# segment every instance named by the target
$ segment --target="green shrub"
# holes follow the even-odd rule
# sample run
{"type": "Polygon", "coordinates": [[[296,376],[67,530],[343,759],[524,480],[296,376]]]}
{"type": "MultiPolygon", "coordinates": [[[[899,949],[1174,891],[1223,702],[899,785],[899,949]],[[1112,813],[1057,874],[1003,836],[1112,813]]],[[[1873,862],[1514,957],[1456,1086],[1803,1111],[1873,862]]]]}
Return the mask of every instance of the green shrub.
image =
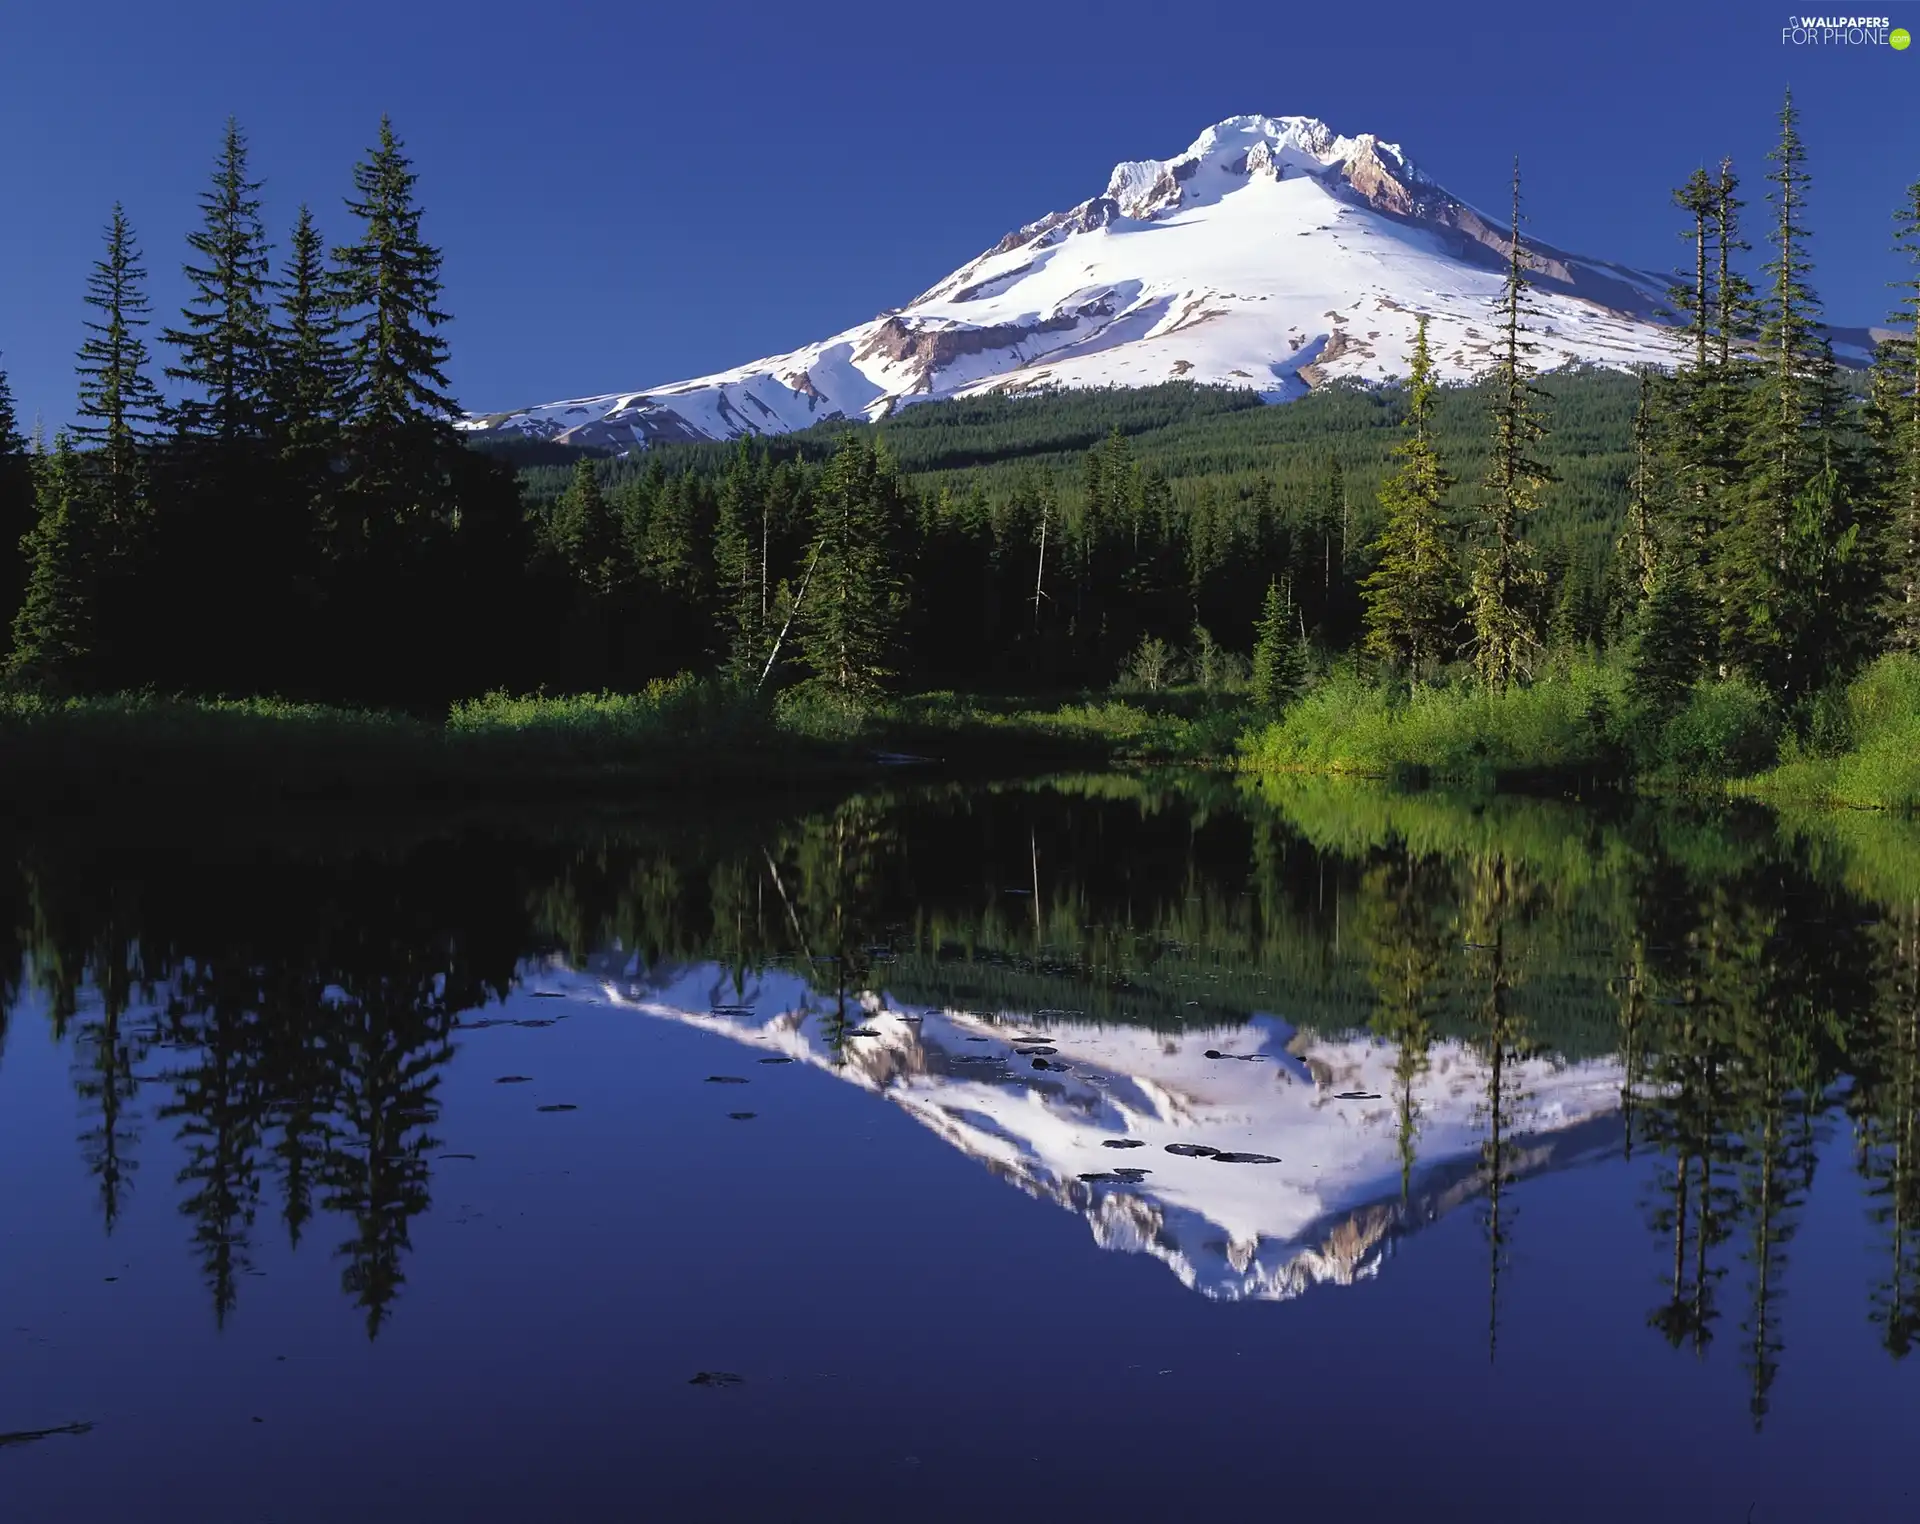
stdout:
{"type": "Polygon", "coordinates": [[[1852,680],[1838,698],[1824,701],[1838,712],[1815,726],[1805,745],[1785,745],[1781,765],[1743,785],[1743,791],[1777,799],[1912,811],[1920,807],[1920,656],[1901,653],[1882,657],[1852,680]],[[1840,738],[1846,743],[1843,750],[1829,749],[1840,738]]]}
{"type": "Polygon", "coordinates": [[[586,754],[615,753],[639,743],[670,741],[737,741],[769,728],[766,710],[747,693],[721,682],[684,675],[652,681],[642,692],[568,695],[514,695],[501,691],[452,705],[445,725],[450,738],[456,742],[506,743],[525,738],[586,754]]]}
{"type": "Polygon", "coordinates": [[[1465,682],[1400,692],[1369,681],[1352,668],[1342,669],[1285,710],[1280,720],[1242,738],[1240,764],[1251,770],[1302,770],[1382,776],[1400,769],[1417,769],[1440,778],[1485,779],[1512,773],[1612,768],[1619,748],[1614,717],[1624,710],[1624,675],[1616,665],[1581,657],[1531,685],[1494,692],[1465,682]]]}
{"type": "Polygon", "coordinates": [[[1778,711],[1767,691],[1740,680],[1700,680],[1692,686],[1683,705],[1659,730],[1655,760],[1659,767],[1682,778],[1723,779],[1750,774],[1770,765],[1775,759],[1779,728],[1778,711]]]}
{"type": "Polygon", "coordinates": [[[822,683],[805,683],[782,692],[774,703],[774,715],[781,730],[816,740],[851,741],[859,738],[868,727],[869,711],[861,701],[830,685],[822,683]]]}

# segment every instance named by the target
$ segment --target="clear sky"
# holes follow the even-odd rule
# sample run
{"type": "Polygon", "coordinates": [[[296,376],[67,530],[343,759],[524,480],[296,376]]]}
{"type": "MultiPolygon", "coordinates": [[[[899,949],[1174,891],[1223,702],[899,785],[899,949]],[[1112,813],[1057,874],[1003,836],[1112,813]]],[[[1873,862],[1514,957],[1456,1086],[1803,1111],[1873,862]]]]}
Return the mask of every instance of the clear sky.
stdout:
{"type": "MultiPolygon", "coordinates": [[[[792,348],[905,302],[1015,226],[1099,192],[1114,161],[1177,154],[1209,123],[1240,112],[1317,115],[1339,131],[1394,139],[1455,195],[1497,210],[1513,153],[1523,155],[1534,233],[1565,248],[1667,270],[1678,250],[1667,192],[1693,166],[1731,152],[1758,185],[1782,88],[1795,89],[1812,157],[1818,286],[1836,322],[1883,318],[1891,206],[1920,172],[1920,44],[1906,50],[1783,46],[1788,6],[1651,4],[1512,7],[1044,0],[932,4],[830,0],[820,4],[371,0],[101,0],[85,5],[28,2],[0,28],[0,139],[8,148],[0,224],[0,355],[26,416],[68,417],[84,279],[113,200],[123,199],[145,246],[158,318],[179,306],[183,241],[227,114],[248,130],[277,234],[307,200],[336,234],[352,165],[387,110],[416,159],[429,236],[445,248],[455,392],[469,408],[491,409],[680,379],[792,348]]],[[[1876,6],[1920,35],[1920,0],[1876,6]]]]}

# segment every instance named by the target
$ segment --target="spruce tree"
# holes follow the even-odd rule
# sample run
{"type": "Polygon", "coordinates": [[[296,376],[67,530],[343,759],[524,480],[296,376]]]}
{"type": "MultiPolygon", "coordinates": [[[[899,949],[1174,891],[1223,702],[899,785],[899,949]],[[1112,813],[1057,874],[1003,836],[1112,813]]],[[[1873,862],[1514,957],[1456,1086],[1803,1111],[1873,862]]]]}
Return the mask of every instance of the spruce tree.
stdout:
{"type": "MultiPolygon", "coordinates": [[[[1710,340],[1704,363],[1696,348],[1667,385],[1666,396],[1678,404],[1664,409],[1658,433],[1658,460],[1673,522],[1666,527],[1676,575],[1692,582],[1704,604],[1702,661],[1717,662],[1744,613],[1727,573],[1727,556],[1739,518],[1740,456],[1745,444],[1745,415],[1756,369],[1745,354],[1755,336],[1758,307],[1752,286],[1734,260],[1749,249],[1740,229],[1739,179],[1731,159],[1723,158],[1705,188],[1705,244],[1711,255],[1704,272],[1696,265],[1696,285],[1710,340]]],[[[1700,236],[1698,221],[1688,235],[1700,236]]]]}
{"type": "Polygon", "coordinates": [[[813,494],[814,536],[805,588],[796,616],[799,647],[816,683],[841,699],[857,701],[876,696],[894,674],[894,644],[905,610],[905,586],[890,540],[901,509],[902,489],[891,462],[872,445],[849,435],[823,471],[813,494]]]}
{"type": "Polygon", "coordinates": [[[347,357],[341,341],[342,322],[329,281],[326,244],[308,205],[300,206],[289,241],[287,259],[274,285],[279,309],[272,331],[273,413],[283,445],[288,451],[334,446],[346,407],[347,357]]]}
{"type": "Polygon", "coordinates": [[[118,203],[106,231],[107,250],[89,277],[86,300],[99,316],[85,323],[88,335],[78,354],[79,399],[72,441],[92,448],[86,464],[96,484],[103,555],[126,553],[146,514],[147,494],[143,452],[152,440],[161,413],[161,399],[149,373],[149,354],[140,333],[148,324],[149,303],[144,288],[146,274],[132,228],[118,203]]]}
{"type": "Polygon", "coordinates": [[[1715,578],[1723,593],[1723,647],[1734,665],[1766,684],[1779,681],[1791,622],[1784,583],[1786,538],[1795,500],[1813,475],[1811,376],[1815,365],[1816,309],[1808,278],[1805,201],[1809,177],[1790,92],[1779,116],[1780,139],[1771,153],[1772,256],[1764,267],[1770,278],[1756,349],[1758,373],[1749,387],[1741,420],[1745,438],[1736,499],[1717,548],[1715,578]]]}
{"type": "Polygon", "coordinates": [[[417,541],[426,521],[448,517],[445,488],[448,455],[460,446],[453,425],[459,411],[444,373],[449,350],[438,330],[451,319],[440,307],[442,254],[424,240],[415,192],[416,176],[389,119],[383,116],[378,143],[354,170],[356,193],[346,208],[360,224],[360,237],[335,249],[331,297],[347,338],[348,372],[343,392],[355,522],[341,526],[347,538],[378,538],[399,530],[403,541],[417,541]]]}
{"type": "Polygon", "coordinates": [[[26,458],[28,443],[19,430],[16,406],[6,372],[0,367],[0,458],[11,459],[15,457],[26,458]]]}
{"type": "Polygon", "coordinates": [[[1724,647],[1736,665],[1785,695],[1804,693],[1839,674],[1864,645],[1869,601],[1860,595],[1869,574],[1858,457],[1851,444],[1852,423],[1810,281],[1806,203],[1810,178],[1790,92],[1780,112],[1780,139],[1772,154],[1773,256],[1765,266],[1770,280],[1757,347],[1761,375],[1753,382],[1747,409],[1736,514],[1723,536],[1719,575],[1730,614],[1724,647]]]}
{"type": "Polygon", "coordinates": [[[269,300],[269,250],[260,216],[259,181],[249,179],[247,143],[237,123],[230,117],[210,188],[201,195],[202,226],[187,237],[193,256],[184,271],[192,291],[179,328],[164,330],[162,337],[179,352],[179,360],[165,374],[185,384],[189,391],[173,410],[173,420],[181,435],[216,442],[230,452],[239,441],[258,438],[265,432],[273,400],[269,393],[272,351],[269,300]]]}
{"type": "Polygon", "coordinates": [[[555,508],[552,523],[552,539],[565,558],[573,576],[592,596],[603,598],[610,595],[622,579],[626,558],[620,522],[604,491],[595,462],[590,457],[576,461],[572,481],[555,508]]]}
{"type": "Polygon", "coordinates": [[[1559,556],[1559,564],[1547,581],[1549,589],[1557,587],[1548,620],[1546,645],[1549,651],[1563,657],[1573,654],[1589,641],[1591,633],[1591,623],[1589,618],[1590,594],[1584,560],[1562,547],[1559,556]]]}
{"type": "Polygon", "coordinates": [[[1480,542],[1474,552],[1469,593],[1471,644],[1476,671],[1485,685],[1499,690],[1528,676],[1539,647],[1532,606],[1541,579],[1524,527],[1551,475],[1536,453],[1546,429],[1540,410],[1545,396],[1532,382],[1534,343],[1525,337],[1530,283],[1520,232],[1521,179],[1516,157],[1512,186],[1512,213],[1507,269],[1500,299],[1500,334],[1492,376],[1492,453],[1485,485],[1480,542]]]}
{"type": "Polygon", "coordinates": [[[7,375],[0,369],[0,627],[9,628],[20,605],[28,568],[21,542],[37,521],[33,464],[26,439],[22,436],[7,375]]]}
{"type": "Polygon", "coordinates": [[[348,408],[346,355],[340,338],[342,325],[329,284],[326,245],[309,208],[302,205],[295,222],[284,267],[275,285],[279,310],[272,329],[271,391],[274,437],[279,456],[278,476],[283,490],[293,499],[292,511],[300,518],[298,538],[304,546],[325,540],[333,527],[333,467],[342,455],[342,428],[348,408]]]}
{"type": "Polygon", "coordinates": [[[1458,619],[1459,597],[1457,571],[1452,555],[1445,495],[1452,481],[1439,459],[1431,430],[1436,383],[1428,345],[1428,318],[1418,318],[1409,387],[1405,438],[1395,447],[1396,470],[1380,484],[1379,498],[1386,522],[1374,546],[1376,567],[1363,583],[1367,651],[1379,659],[1405,666],[1417,683],[1429,677],[1448,652],[1458,619]]]}
{"type": "Polygon", "coordinates": [[[1283,589],[1277,582],[1270,582],[1256,627],[1251,679],[1252,698],[1257,709],[1275,715],[1304,690],[1308,680],[1307,659],[1297,613],[1289,589],[1283,589]]]}
{"type": "Polygon", "coordinates": [[[1673,203],[1690,219],[1681,236],[1691,244],[1690,280],[1677,281],[1669,290],[1669,298],[1683,322],[1678,337],[1686,363],[1697,373],[1704,374],[1710,362],[1714,304],[1711,270],[1714,248],[1713,232],[1716,202],[1715,184],[1704,168],[1698,168],[1672,194],[1673,203]]]}
{"type": "Polygon", "coordinates": [[[1758,305],[1752,284],[1734,263],[1735,256],[1751,249],[1740,230],[1740,214],[1746,204],[1738,198],[1739,180],[1730,157],[1722,159],[1714,177],[1712,234],[1716,263],[1712,294],[1715,307],[1715,401],[1711,410],[1718,426],[1715,438],[1716,460],[1723,488],[1731,481],[1737,469],[1742,430],[1740,402],[1750,386],[1749,367],[1732,363],[1740,346],[1756,337],[1758,305]]]}
{"type": "Polygon", "coordinates": [[[648,574],[659,586],[695,612],[705,612],[711,581],[710,557],[713,501],[699,477],[690,468],[665,481],[656,495],[645,525],[642,552],[648,574]]]}
{"type": "Polygon", "coordinates": [[[715,543],[715,625],[725,645],[719,653],[726,673],[735,682],[750,684],[757,678],[764,655],[765,596],[768,543],[764,484],[758,480],[752,446],[744,435],[736,446],[719,490],[715,543]]]}
{"type": "Polygon", "coordinates": [[[79,458],[64,431],[56,437],[54,452],[38,469],[38,521],[21,546],[30,566],[24,595],[12,621],[12,647],[5,670],[10,681],[59,689],[78,687],[86,678],[95,647],[92,499],[79,458]]]}
{"type": "MultiPolygon", "coordinates": [[[[1751,249],[1740,232],[1739,215],[1745,205],[1738,196],[1740,182],[1731,158],[1722,158],[1713,181],[1713,241],[1717,266],[1713,289],[1716,310],[1715,337],[1718,363],[1725,367],[1740,342],[1753,336],[1756,317],[1756,296],[1750,281],[1734,266],[1734,256],[1751,249]]],[[[1729,419],[1728,429],[1738,427],[1729,419]]]]}
{"type": "Polygon", "coordinates": [[[1632,424],[1633,466],[1629,482],[1624,528],[1616,546],[1616,565],[1624,581],[1624,598],[1629,614],[1639,609],[1653,590],[1659,558],[1659,523],[1662,518],[1655,446],[1656,417],[1655,412],[1656,382],[1650,367],[1639,371],[1640,393],[1632,424]]]}
{"type": "Polygon", "coordinates": [[[1908,273],[1895,287],[1899,294],[1889,325],[1893,331],[1878,347],[1875,358],[1870,419],[1879,453],[1888,527],[1887,559],[1888,579],[1886,611],[1891,641],[1902,649],[1920,649],[1920,183],[1911,185],[1895,218],[1895,248],[1908,263],[1908,273]]]}
{"type": "Polygon", "coordinates": [[[193,588],[221,563],[247,566],[247,577],[223,586],[217,598],[186,597],[138,648],[150,671],[212,690],[249,691],[272,686],[279,675],[281,648],[294,605],[286,593],[303,566],[300,541],[281,521],[291,504],[273,473],[267,440],[273,413],[269,250],[260,217],[259,182],[250,177],[246,139],[229,118],[210,184],[200,197],[201,224],[190,233],[184,273],[190,294],[178,324],[161,333],[176,355],[164,374],[181,385],[182,395],[166,412],[174,435],[156,474],[153,537],[140,556],[140,594],[150,596],[159,584],[193,588]],[[236,624],[251,632],[245,643],[230,639],[236,624]]]}
{"type": "Polygon", "coordinates": [[[1634,421],[1635,473],[1630,492],[1628,533],[1636,583],[1643,598],[1651,591],[1656,524],[1671,517],[1668,548],[1693,570],[1703,566],[1718,531],[1726,480],[1720,442],[1722,405],[1716,332],[1722,204],[1716,180],[1700,168],[1673,195],[1674,202],[1688,217],[1681,235],[1690,246],[1690,269],[1669,290],[1669,300],[1684,324],[1675,334],[1676,360],[1671,376],[1655,387],[1650,376],[1643,371],[1641,399],[1634,421]],[[1671,477],[1674,502],[1659,503],[1655,484],[1661,473],[1671,477]],[[1656,452],[1666,470],[1655,472],[1656,452]]]}
{"type": "Polygon", "coordinates": [[[1684,563],[1676,558],[1656,565],[1651,583],[1630,627],[1629,666],[1629,691],[1641,711],[1654,720],[1664,720],[1680,707],[1704,666],[1704,629],[1697,585],[1684,563]]]}

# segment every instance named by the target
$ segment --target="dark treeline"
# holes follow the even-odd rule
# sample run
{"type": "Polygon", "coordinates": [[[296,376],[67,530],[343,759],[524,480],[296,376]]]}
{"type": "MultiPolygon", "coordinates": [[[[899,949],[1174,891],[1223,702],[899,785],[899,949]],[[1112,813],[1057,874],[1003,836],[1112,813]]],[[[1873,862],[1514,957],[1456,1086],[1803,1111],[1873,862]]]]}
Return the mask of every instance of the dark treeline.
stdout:
{"type": "Polygon", "coordinates": [[[771,693],[802,680],[856,701],[896,686],[1052,688],[1263,672],[1261,702],[1273,707],[1345,652],[1393,683],[1525,684],[1565,653],[1602,650],[1633,669],[1635,703],[1659,719],[1702,683],[1739,682],[1788,707],[1920,632],[1919,185],[1899,213],[1897,247],[1909,261],[1892,327],[1864,377],[1839,368],[1811,281],[1806,160],[1789,100],[1770,167],[1763,233],[1752,231],[1732,164],[1698,172],[1677,193],[1688,257],[1674,288],[1674,373],[1537,375],[1518,169],[1491,369],[1472,386],[1437,386],[1422,336],[1405,386],[1334,385],[1287,407],[1261,407],[1253,394],[1185,386],[919,404],[871,426],[834,423],[782,440],[658,448],[615,461],[524,438],[464,448],[447,382],[439,251],[424,239],[413,169],[389,126],[353,174],[352,237],[330,248],[304,209],[275,263],[242,134],[230,125],[187,252],[192,301],[151,347],[141,253],[118,210],[92,278],[74,429],[30,446],[0,388],[0,538],[21,557],[0,567],[12,620],[14,680],[73,692],[130,687],[432,705],[485,690],[595,691],[691,670],[771,693]],[[161,398],[158,364],[180,399],[161,398]]]}
{"type": "Polygon", "coordinates": [[[90,313],[79,355],[76,424],[25,454],[10,407],[0,417],[0,522],[31,525],[0,547],[13,637],[7,669],[14,681],[74,692],[144,686],[198,693],[272,693],[394,702],[462,691],[513,670],[516,630],[484,610],[511,609],[523,591],[531,544],[512,471],[462,447],[444,374],[439,252],[423,239],[411,163],[385,122],[376,145],[355,169],[346,207],[356,234],[329,250],[310,211],[301,208],[276,267],[243,134],[229,124],[187,253],[188,307],[157,334],[179,401],[161,395],[143,257],[134,229],[116,206],[86,292],[90,313]]]}
{"type": "Polygon", "coordinates": [[[1668,706],[1701,677],[1737,677],[1788,700],[1814,693],[1887,649],[1913,649],[1920,625],[1913,593],[1920,570],[1920,452],[1920,181],[1895,214],[1896,246],[1906,263],[1888,336],[1879,343],[1866,387],[1848,386],[1836,362],[1811,279],[1808,169],[1791,98],[1780,112],[1780,141],[1771,156],[1764,237],[1769,253],[1757,283],[1743,274],[1742,185],[1730,161],[1695,172],[1675,193],[1689,258],[1671,297],[1684,329],[1674,373],[1650,378],[1636,429],[1636,460],[1618,554],[1636,685],[1654,707],[1668,706]]]}
{"type": "MultiPolygon", "coordinates": [[[[1365,583],[1376,562],[1383,515],[1377,499],[1410,410],[1406,389],[1335,385],[1283,407],[1262,406],[1252,394],[1173,385],[1134,392],[1068,393],[1037,399],[990,398],[916,405],[877,425],[833,425],[754,444],[659,446],[639,456],[523,467],[530,509],[550,565],[565,565],[580,588],[582,626],[612,635],[588,681],[626,681],[724,662],[744,628],[756,676],[780,636],[827,523],[815,491],[836,477],[836,457],[871,463],[887,558],[911,595],[874,624],[889,655],[878,681],[935,686],[1054,687],[1109,683],[1150,643],[1187,660],[1213,647],[1247,662],[1269,590],[1284,591],[1289,631],[1327,653],[1354,647],[1364,633],[1365,583]],[[578,554],[583,517],[626,550],[617,566],[578,554]]],[[[1542,518],[1539,552],[1559,598],[1570,585],[1580,638],[1601,640],[1611,616],[1609,571],[1628,479],[1637,381],[1617,374],[1584,371],[1555,377],[1557,432],[1543,450],[1564,490],[1542,518]]],[[[1466,471],[1485,462],[1488,386],[1436,389],[1431,402],[1435,435],[1466,471]]],[[[818,669],[785,647],[776,670],[803,677],[818,669]]],[[[1144,667],[1149,687],[1176,671],[1170,659],[1163,673],[1144,667]]],[[[530,446],[486,444],[523,460],[530,446]]]]}
{"type": "Polygon", "coordinates": [[[1503,1188],[1522,1173],[1533,1119],[1522,1059],[1618,1057],[1622,1147],[1648,1171],[1647,1219],[1668,1270],[1649,1292],[1649,1324],[1678,1347],[1732,1346],[1748,1369],[1755,1419],[1764,1415],[1788,1328],[1789,1249],[1819,1168],[1852,1167],[1868,1195],[1882,1257],[1865,1310],[1891,1354],[1908,1354],[1920,1324],[1920,929],[1904,827],[1889,822],[1836,853],[1785,838],[1769,816],[1624,804],[1607,816],[1517,797],[1469,806],[1437,795],[1196,779],[1177,787],[1103,776],[1041,789],[942,789],[866,797],[803,817],[510,837],[482,830],[387,847],[265,851],[205,842],[185,872],[176,853],[104,840],[82,856],[69,840],[14,845],[0,1048],[37,1007],[73,1047],[82,1150],[109,1230],[135,1191],[174,1191],[218,1317],[231,1315],[264,1235],[317,1240],[340,1258],[342,1286],[376,1333],[403,1289],[411,1222],[431,1205],[444,1075],[460,1030],[513,988],[524,956],[662,974],[704,963],[745,988],[768,967],[807,967],[831,1025],[835,990],[1031,1019],[1215,1032],[1264,1009],[1328,1034],[1369,1033],[1395,1045],[1404,1179],[1421,1169],[1420,1079],[1446,1042],[1471,1050],[1486,1081],[1477,1187],[1497,1282],[1523,1222],[1503,1188]],[[181,1157],[178,1179],[137,1166],[165,1138],[181,1157]]]}
{"type": "MultiPolygon", "coordinates": [[[[1405,387],[1332,386],[1286,408],[1257,408],[1246,394],[1179,388],[917,406],[849,435],[824,427],[756,451],[671,446],[640,459],[529,468],[526,482],[542,523],[558,523],[597,490],[628,529],[637,588],[688,577],[684,526],[704,524],[719,547],[741,502],[761,511],[757,652],[770,652],[785,604],[764,589],[798,586],[819,532],[807,498],[839,452],[872,452],[894,515],[888,553],[915,595],[910,607],[878,622],[914,679],[947,685],[980,680],[1107,681],[1124,665],[1152,686],[1184,652],[1190,673],[1219,648],[1274,665],[1282,632],[1327,656],[1356,650],[1387,680],[1513,686],[1547,669],[1555,655],[1603,651],[1631,669],[1636,707],[1659,722],[1699,684],[1733,681],[1786,708],[1845,679],[1878,653],[1912,646],[1920,467],[1920,184],[1896,214],[1896,250],[1907,263],[1895,309],[1866,373],[1842,370],[1811,281],[1806,158],[1790,98],[1771,159],[1762,232],[1744,231],[1741,181],[1727,160],[1676,191],[1689,257],[1671,292],[1676,358],[1671,375],[1535,374],[1531,288],[1516,168],[1507,274],[1490,372],[1472,387],[1437,386],[1421,333],[1405,387]],[[1767,256],[1749,273],[1751,242],[1767,256]]],[[[732,631],[725,561],[715,550],[718,619],[732,631]]]]}

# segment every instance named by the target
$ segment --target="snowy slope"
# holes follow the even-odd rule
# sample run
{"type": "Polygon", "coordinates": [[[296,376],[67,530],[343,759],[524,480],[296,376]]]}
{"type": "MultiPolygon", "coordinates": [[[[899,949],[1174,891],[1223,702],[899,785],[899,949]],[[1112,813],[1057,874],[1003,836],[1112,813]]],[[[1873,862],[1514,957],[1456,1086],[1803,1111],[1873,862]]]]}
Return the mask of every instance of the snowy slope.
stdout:
{"type": "MultiPolygon", "coordinates": [[[[1345,138],[1313,118],[1242,116],[1213,125],[1176,158],[1118,164],[1103,194],[1024,226],[904,307],[803,349],[709,377],[466,419],[468,429],[507,429],[623,448],[655,442],[784,432],[838,416],[872,418],[910,401],[998,390],[1148,385],[1177,379],[1250,388],[1282,401],[1329,377],[1380,379],[1406,372],[1416,315],[1430,316],[1432,345],[1443,377],[1462,379],[1486,367],[1505,250],[1499,219],[1483,217],[1427,179],[1397,147],[1367,134],[1345,138]]],[[[1537,294],[1537,361],[1547,369],[1574,362],[1621,366],[1670,360],[1670,339],[1655,320],[1663,282],[1657,277],[1527,241],[1537,294]]]]}
{"type": "MultiPolygon", "coordinates": [[[[795,972],[771,970],[738,994],[729,973],[711,965],[641,971],[636,964],[580,974],[558,964],[529,974],[529,988],[591,995],[652,1017],[700,1027],[767,1056],[813,1065],[882,1096],[1016,1187],[1082,1214],[1103,1247],[1158,1257],[1186,1286],[1218,1299],[1284,1299],[1320,1283],[1350,1284],[1375,1273],[1394,1238],[1477,1194],[1476,1155],[1486,1132],[1487,1066],[1459,1044],[1438,1044],[1415,1086],[1418,1161],[1404,1202],[1393,1047],[1362,1039],[1333,1041],[1301,1033],[1269,1016],[1246,1026],[1173,1038],[1162,1032],[903,1006],[871,992],[849,1007],[845,1024],[858,1033],[833,1046],[834,1007],[795,972]],[[1268,1156],[1272,1163],[1238,1163],[1167,1151],[1170,1144],[1268,1156]],[[1051,1050],[1036,1069],[1030,1037],[1051,1050]],[[1125,1169],[1146,1171],[1138,1181],[1112,1177],[1125,1169]]],[[[1567,1066],[1535,1059],[1508,1065],[1509,1126],[1520,1140],[1519,1174],[1554,1167],[1616,1140],[1622,1070],[1609,1062],[1567,1066]]]]}

